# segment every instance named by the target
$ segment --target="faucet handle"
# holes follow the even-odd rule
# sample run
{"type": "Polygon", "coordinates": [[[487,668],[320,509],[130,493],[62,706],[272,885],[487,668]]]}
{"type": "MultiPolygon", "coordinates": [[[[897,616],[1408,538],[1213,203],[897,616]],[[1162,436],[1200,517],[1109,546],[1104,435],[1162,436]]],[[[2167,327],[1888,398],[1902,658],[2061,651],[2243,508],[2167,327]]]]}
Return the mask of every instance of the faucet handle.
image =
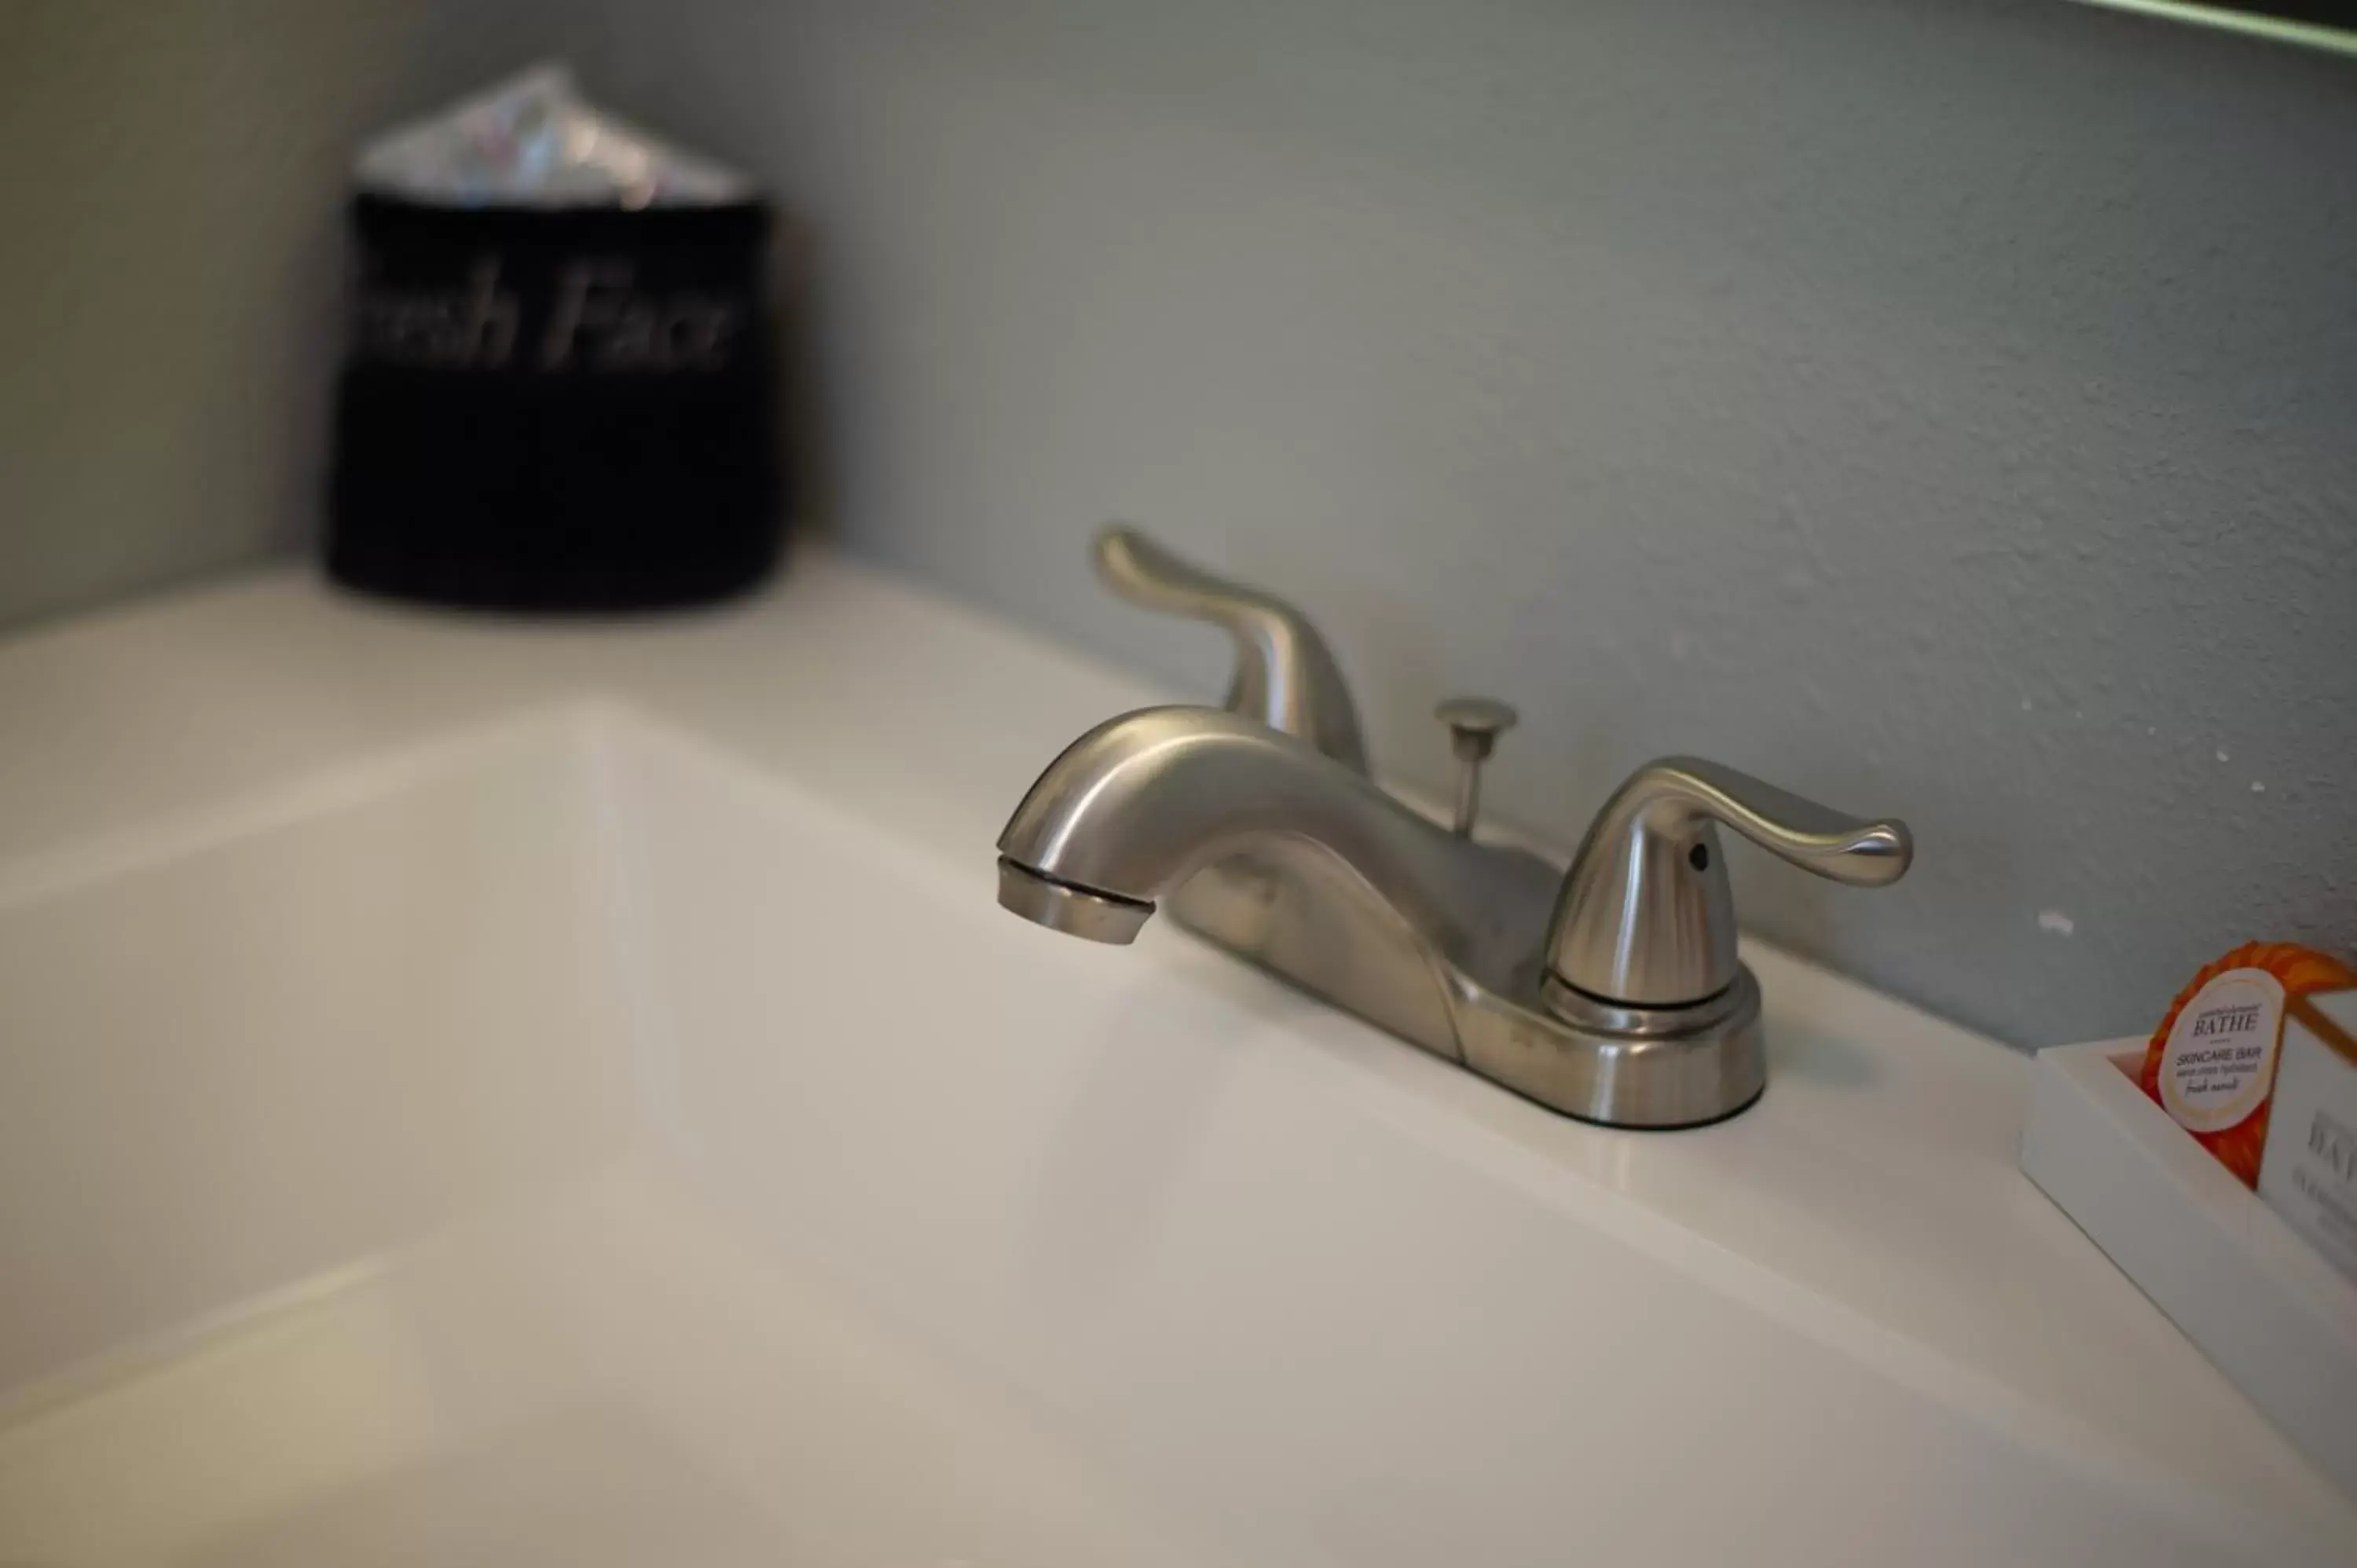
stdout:
{"type": "Polygon", "coordinates": [[[1296,737],[1363,775],[1369,769],[1361,730],[1347,682],[1323,638],[1297,608],[1271,594],[1217,576],[1171,553],[1136,528],[1113,522],[1097,532],[1093,547],[1098,574],[1119,596],[1143,607],[1201,619],[1224,628],[1234,640],[1238,662],[1225,707],[1296,737]]]}
{"type": "Polygon", "coordinates": [[[1882,886],[1899,879],[1911,865],[1912,836],[1901,821],[1855,819],[1726,767],[1695,757],[1659,758],[1634,772],[1611,797],[1588,830],[1566,875],[1548,938],[1547,964],[1556,980],[1592,998],[1630,1006],[1671,1009],[1715,998],[1737,979],[1736,929],[1731,894],[1714,828],[1721,823],[1796,866],[1851,886],[1882,886]]]}

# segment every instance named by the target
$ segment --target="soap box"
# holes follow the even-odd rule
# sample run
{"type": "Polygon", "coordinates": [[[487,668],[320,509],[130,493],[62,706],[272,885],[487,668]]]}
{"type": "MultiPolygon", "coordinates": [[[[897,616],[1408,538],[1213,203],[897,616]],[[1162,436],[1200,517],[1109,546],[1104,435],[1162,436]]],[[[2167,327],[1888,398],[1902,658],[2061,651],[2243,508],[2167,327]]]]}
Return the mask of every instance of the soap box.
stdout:
{"type": "Polygon", "coordinates": [[[2291,998],[2285,1017],[2270,1123],[2257,1186],[2259,1197],[2343,1273],[2357,1281],[2357,990],[2291,998]]]}
{"type": "MultiPolygon", "coordinates": [[[[2179,1125],[2139,1085],[2147,1042],[2126,1039],[2050,1047],[2038,1054],[2019,1153],[2020,1167],[2327,1477],[2357,1500],[2357,1282],[2328,1262],[2317,1245],[2179,1125]]],[[[2277,1100],[2287,1138],[2301,1115],[2277,1100]]],[[[2336,995],[2344,1022],[2352,992],[2336,995]]]]}

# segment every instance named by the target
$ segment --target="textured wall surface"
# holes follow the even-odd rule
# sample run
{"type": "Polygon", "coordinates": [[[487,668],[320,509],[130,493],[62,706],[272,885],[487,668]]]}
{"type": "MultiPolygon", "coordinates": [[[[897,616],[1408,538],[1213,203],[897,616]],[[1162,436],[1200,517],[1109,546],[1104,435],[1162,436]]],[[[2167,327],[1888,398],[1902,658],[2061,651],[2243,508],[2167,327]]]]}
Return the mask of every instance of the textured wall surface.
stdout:
{"type": "Polygon", "coordinates": [[[316,525],[341,277],[339,203],[352,143],[365,132],[512,67],[547,34],[522,4],[478,7],[452,0],[0,0],[0,626],[78,607],[292,546],[316,525]]]}
{"type": "Polygon", "coordinates": [[[1746,922],[1779,940],[2023,1045],[2146,1029],[2196,965],[2252,935],[2357,943],[2357,66],[2048,0],[1252,0],[813,4],[613,0],[598,81],[652,120],[751,162],[808,223],[837,526],[853,544],[1057,633],[1217,693],[1223,657],[1211,633],[1155,623],[1109,600],[1083,564],[1088,530],[1116,514],[1311,607],[1353,673],[1382,765],[1426,784],[1446,776],[1432,701],[1460,689],[1506,694],[1524,711],[1491,776],[1496,810],[1567,843],[1626,768],[1661,750],[1698,750],[1848,809],[1906,815],[1922,843],[1916,875],[1887,894],[1834,889],[1743,851],[1735,874],[1746,922]]]}

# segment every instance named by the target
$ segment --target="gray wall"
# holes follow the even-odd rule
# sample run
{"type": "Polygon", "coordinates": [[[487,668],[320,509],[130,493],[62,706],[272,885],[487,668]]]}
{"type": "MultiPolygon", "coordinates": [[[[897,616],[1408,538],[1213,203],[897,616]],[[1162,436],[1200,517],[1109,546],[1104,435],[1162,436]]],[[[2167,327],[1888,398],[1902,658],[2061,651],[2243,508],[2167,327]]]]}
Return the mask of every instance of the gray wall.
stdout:
{"type": "Polygon", "coordinates": [[[340,281],[339,199],[354,139],[513,66],[546,34],[524,5],[477,6],[456,0],[0,0],[0,626],[23,623],[294,547],[316,524],[340,281]]]}
{"type": "Polygon", "coordinates": [[[1878,896],[1834,890],[1747,855],[1736,873],[1748,922],[1775,939],[2022,1044],[2143,1029],[2194,965],[2254,934],[2357,946],[2357,578],[2349,511],[2357,483],[2357,66],[2043,0],[995,0],[700,1],[0,2],[0,620],[22,620],[294,544],[313,526],[337,271],[334,197],[353,136],[554,46],[641,116],[752,162],[804,220],[833,521],[850,544],[1063,636],[1216,693],[1217,643],[1112,605],[1082,564],[1090,526],[1116,513],[1311,606],[1355,675],[1383,765],[1428,785],[1446,772],[1429,703],[1457,689],[1505,693],[1525,712],[1492,777],[1500,813],[1567,841],[1625,768],[1657,750],[1700,750],[1848,808],[1906,814],[1924,844],[1917,875],[1878,896]]]}
{"type": "Polygon", "coordinates": [[[1458,689],[1507,694],[1525,714],[1493,776],[1499,811],[1568,841],[1625,769],[1656,751],[1696,749],[1849,809],[1905,814],[1923,845],[1916,875],[1883,895],[1835,890],[1747,854],[1735,874],[1747,922],[1775,939],[2022,1045],[2145,1030],[2196,965],[2254,935],[2357,946],[2357,65],[2046,0],[1249,0],[618,4],[601,79],[654,120],[752,161],[809,222],[839,529],[854,545],[1049,630],[1217,693],[1223,657],[1209,633],[1154,624],[1107,600],[1083,565],[1088,529],[1116,513],[1313,607],[1356,680],[1383,765],[1427,784],[1447,768],[1430,703],[1458,689]]]}

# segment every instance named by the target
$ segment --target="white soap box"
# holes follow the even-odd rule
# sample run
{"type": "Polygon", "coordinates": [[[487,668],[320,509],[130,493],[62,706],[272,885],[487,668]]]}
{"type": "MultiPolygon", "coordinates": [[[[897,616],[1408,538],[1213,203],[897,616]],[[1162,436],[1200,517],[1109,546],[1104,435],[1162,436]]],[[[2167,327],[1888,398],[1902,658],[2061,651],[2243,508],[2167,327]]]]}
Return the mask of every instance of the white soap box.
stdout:
{"type": "Polygon", "coordinates": [[[2146,1050],[2142,1040],[2119,1040],[2051,1047],[2038,1054],[2019,1157],[2022,1169],[2297,1446],[2343,1490],[2357,1498],[2357,1283],[2345,1276],[2145,1096],[2135,1079],[2146,1050]]]}
{"type": "Polygon", "coordinates": [[[2343,991],[2292,1000],[2286,1014],[2268,1133],[2257,1188],[2260,1197],[2344,1274],[2357,1281],[2357,991],[2343,991]]]}

